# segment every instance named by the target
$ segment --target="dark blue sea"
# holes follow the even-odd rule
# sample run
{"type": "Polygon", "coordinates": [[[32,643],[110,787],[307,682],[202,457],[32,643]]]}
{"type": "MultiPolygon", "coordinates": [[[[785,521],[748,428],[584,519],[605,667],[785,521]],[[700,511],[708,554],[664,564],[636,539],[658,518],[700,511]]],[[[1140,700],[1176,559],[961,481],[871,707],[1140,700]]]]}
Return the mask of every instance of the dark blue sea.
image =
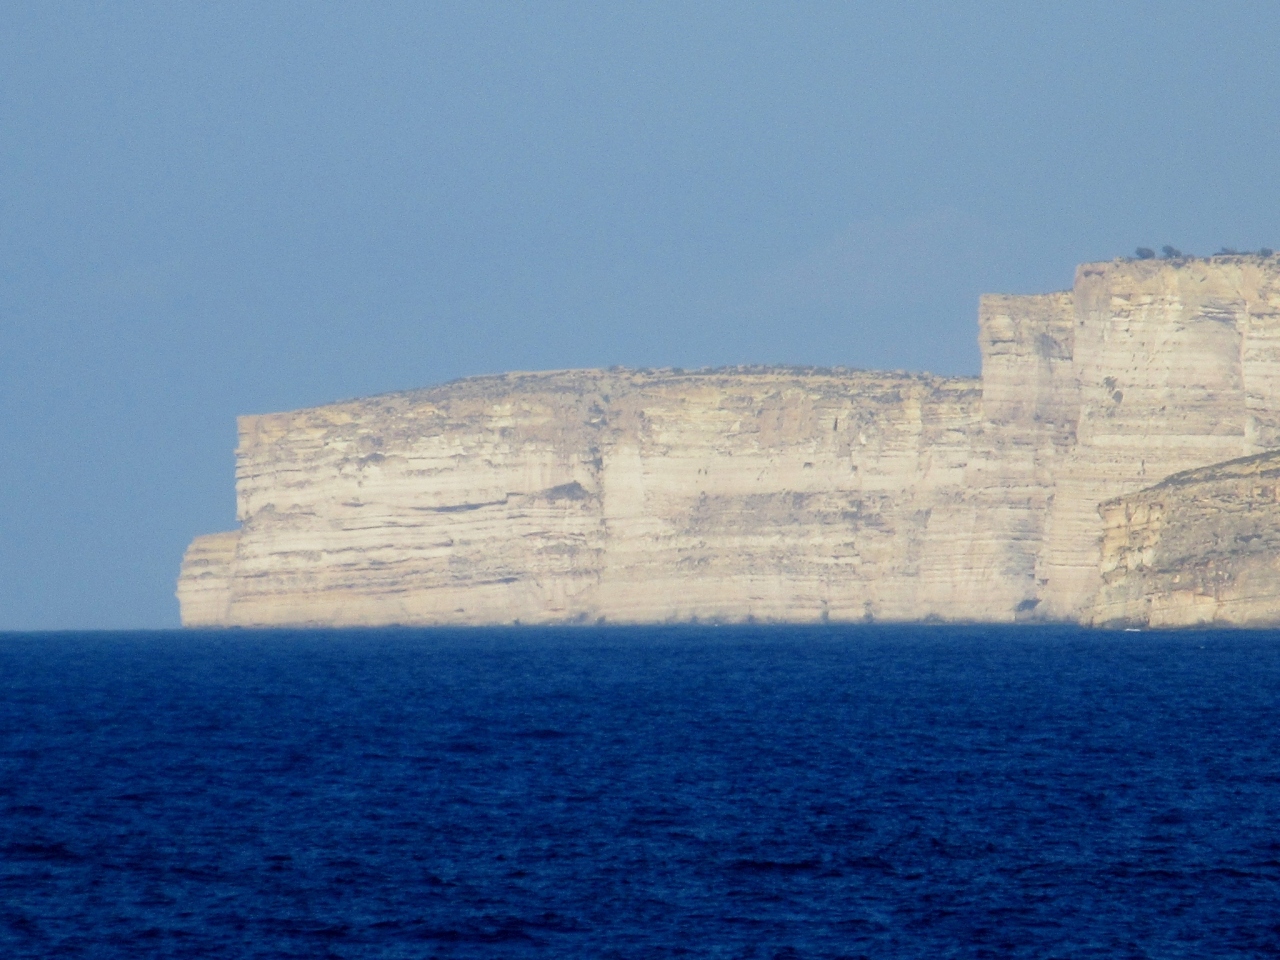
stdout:
{"type": "Polygon", "coordinates": [[[0,956],[7,957],[749,958],[1254,957],[1280,954],[1280,633],[1093,633],[1064,628],[704,627],[650,629],[42,634],[0,636],[0,956]]]}

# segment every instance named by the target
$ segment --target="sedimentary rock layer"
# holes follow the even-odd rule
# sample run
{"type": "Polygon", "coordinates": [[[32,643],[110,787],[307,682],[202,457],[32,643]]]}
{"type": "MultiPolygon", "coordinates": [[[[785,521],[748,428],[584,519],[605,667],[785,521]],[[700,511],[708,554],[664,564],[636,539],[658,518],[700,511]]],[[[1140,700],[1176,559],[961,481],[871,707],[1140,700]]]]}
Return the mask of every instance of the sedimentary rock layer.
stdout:
{"type": "Polygon", "coordinates": [[[1150,488],[1105,503],[1101,508],[1104,524],[1101,571],[1104,583],[1088,619],[1097,625],[1126,624],[1159,627],[1205,625],[1272,625],[1280,623],[1280,451],[1251,457],[1177,474],[1150,488]]]}
{"type": "Polygon", "coordinates": [[[434,388],[289,413],[241,418],[237,465],[239,531],[195,540],[178,586],[184,623],[256,625],[593,621],[888,619],[1009,620],[1023,618],[1092,619],[1103,576],[1099,504],[1150,486],[1171,473],[1280,447],[1280,259],[1234,255],[1206,260],[1120,261],[1079,267],[1073,291],[1039,296],[988,296],[979,307],[982,380],[865,372],[751,368],[704,372],[577,371],[478,378],[434,388]]]}

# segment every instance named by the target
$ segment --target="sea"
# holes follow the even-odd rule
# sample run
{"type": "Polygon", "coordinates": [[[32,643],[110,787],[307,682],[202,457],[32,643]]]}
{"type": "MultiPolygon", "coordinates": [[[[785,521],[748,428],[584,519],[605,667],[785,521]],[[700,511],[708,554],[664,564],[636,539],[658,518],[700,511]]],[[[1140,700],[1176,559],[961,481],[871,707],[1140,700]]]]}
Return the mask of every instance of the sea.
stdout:
{"type": "Polygon", "coordinates": [[[0,957],[439,958],[1083,958],[1259,957],[1280,955],[1280,632],[1093,632],[1064,627],[694,625],[651,628],[56,633],[0,635],[0,957]]]}

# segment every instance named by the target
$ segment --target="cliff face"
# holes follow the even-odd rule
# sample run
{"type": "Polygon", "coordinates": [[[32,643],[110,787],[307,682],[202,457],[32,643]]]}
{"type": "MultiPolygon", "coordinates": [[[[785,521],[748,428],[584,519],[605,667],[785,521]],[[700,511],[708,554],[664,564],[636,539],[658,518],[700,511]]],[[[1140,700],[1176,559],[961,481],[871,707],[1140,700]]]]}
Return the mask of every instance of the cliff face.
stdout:
{"type": "Polygon", "coordinates": [[[971,508],[963,535],[969,545],[962,568],[955,572],[958,588],[955,609],[972,619],[1005,620],[1039,616],[1044,584],[1040,565],[1057,468],[1073,446],[1079,398],[1072,367],[1075,320],[1073,294],[1059,293],[1040,296],[985,296],[979,308],[979,339],[983,360],[981,417],[972,434],[972,455],[966,479],[967,499],[971,508]]]}
{"type": "Polygon", "coordinates": [[[1088,618],[1096,625],[1128,624],[1158,627],[1205,625],[1272,625],[1280,623],[1280,451],[1177,474],[1146,490],[1107,502],[1101,507],[1104,524],[1101,571],[1104,583],[1088,618]]]}
{"type": "Polygon", "coordinates": [[[1047,527],[1042,564],[1046,612],[1057,619],[1077,619],[1101,586],[1098,503],[1146,487],[1173,473],[1258,452],[1280,445],[1280,269],[1275,258],[1226,257],[1209,260],[1124,262],[1084,265],[1078,269],[1074,291],[1076,328],[1072,363],[1079,394],[1075,444],[1055,471],[1054,500],[1047,527]]]}
{"type": "Polygon", "coordinates": [[[1089,618],[1102,580],[1100,504],[1187,468],[1280,446],[1280,270],[1275,259],[1236,257],[1208,261],[1122,262],[1082,266],[1070,293],[984,297],[979,311],[982,381],[896,374],[756,368],[709,372],[582,371],[476,378],[437,388],[241,420],[237,464],[239,532],[196,538],[178,581],[184,624],[334,624],[717,620],[1089,618]]]}
{"type": "Polygon", "coordinates": [[[435,389],[284,414],[242,418],[237,481],[241,530],[233,552],[197,541],[179,587],[186,622],[248,624],[480,623],[597,620],[896,618],[946,611],[934,598],[955,563],[947,554],[960,546],[935,524],[930,509],[961,497],[971,428],[978,414],[978,381],[894,375],[792,371],[745,371],[696,374],[582,371],[474,379],[435,389]],[[228,583],[224,602],[212,583],[228,583]]]}

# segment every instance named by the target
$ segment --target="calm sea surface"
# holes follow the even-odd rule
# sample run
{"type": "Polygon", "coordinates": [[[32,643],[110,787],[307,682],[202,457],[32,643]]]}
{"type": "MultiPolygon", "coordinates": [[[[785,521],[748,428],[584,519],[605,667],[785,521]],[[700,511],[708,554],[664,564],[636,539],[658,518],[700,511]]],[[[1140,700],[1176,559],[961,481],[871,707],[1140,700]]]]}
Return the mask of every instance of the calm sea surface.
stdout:
{"type": "Polygon", "coordinates": [[[1276,955],[1280,941],[1280,633],[1088,633],[1060,628],[702,628],[656,629],[166,633],[0,635],[0,956],[9,957],[1198,957],[1276,955]]]}

